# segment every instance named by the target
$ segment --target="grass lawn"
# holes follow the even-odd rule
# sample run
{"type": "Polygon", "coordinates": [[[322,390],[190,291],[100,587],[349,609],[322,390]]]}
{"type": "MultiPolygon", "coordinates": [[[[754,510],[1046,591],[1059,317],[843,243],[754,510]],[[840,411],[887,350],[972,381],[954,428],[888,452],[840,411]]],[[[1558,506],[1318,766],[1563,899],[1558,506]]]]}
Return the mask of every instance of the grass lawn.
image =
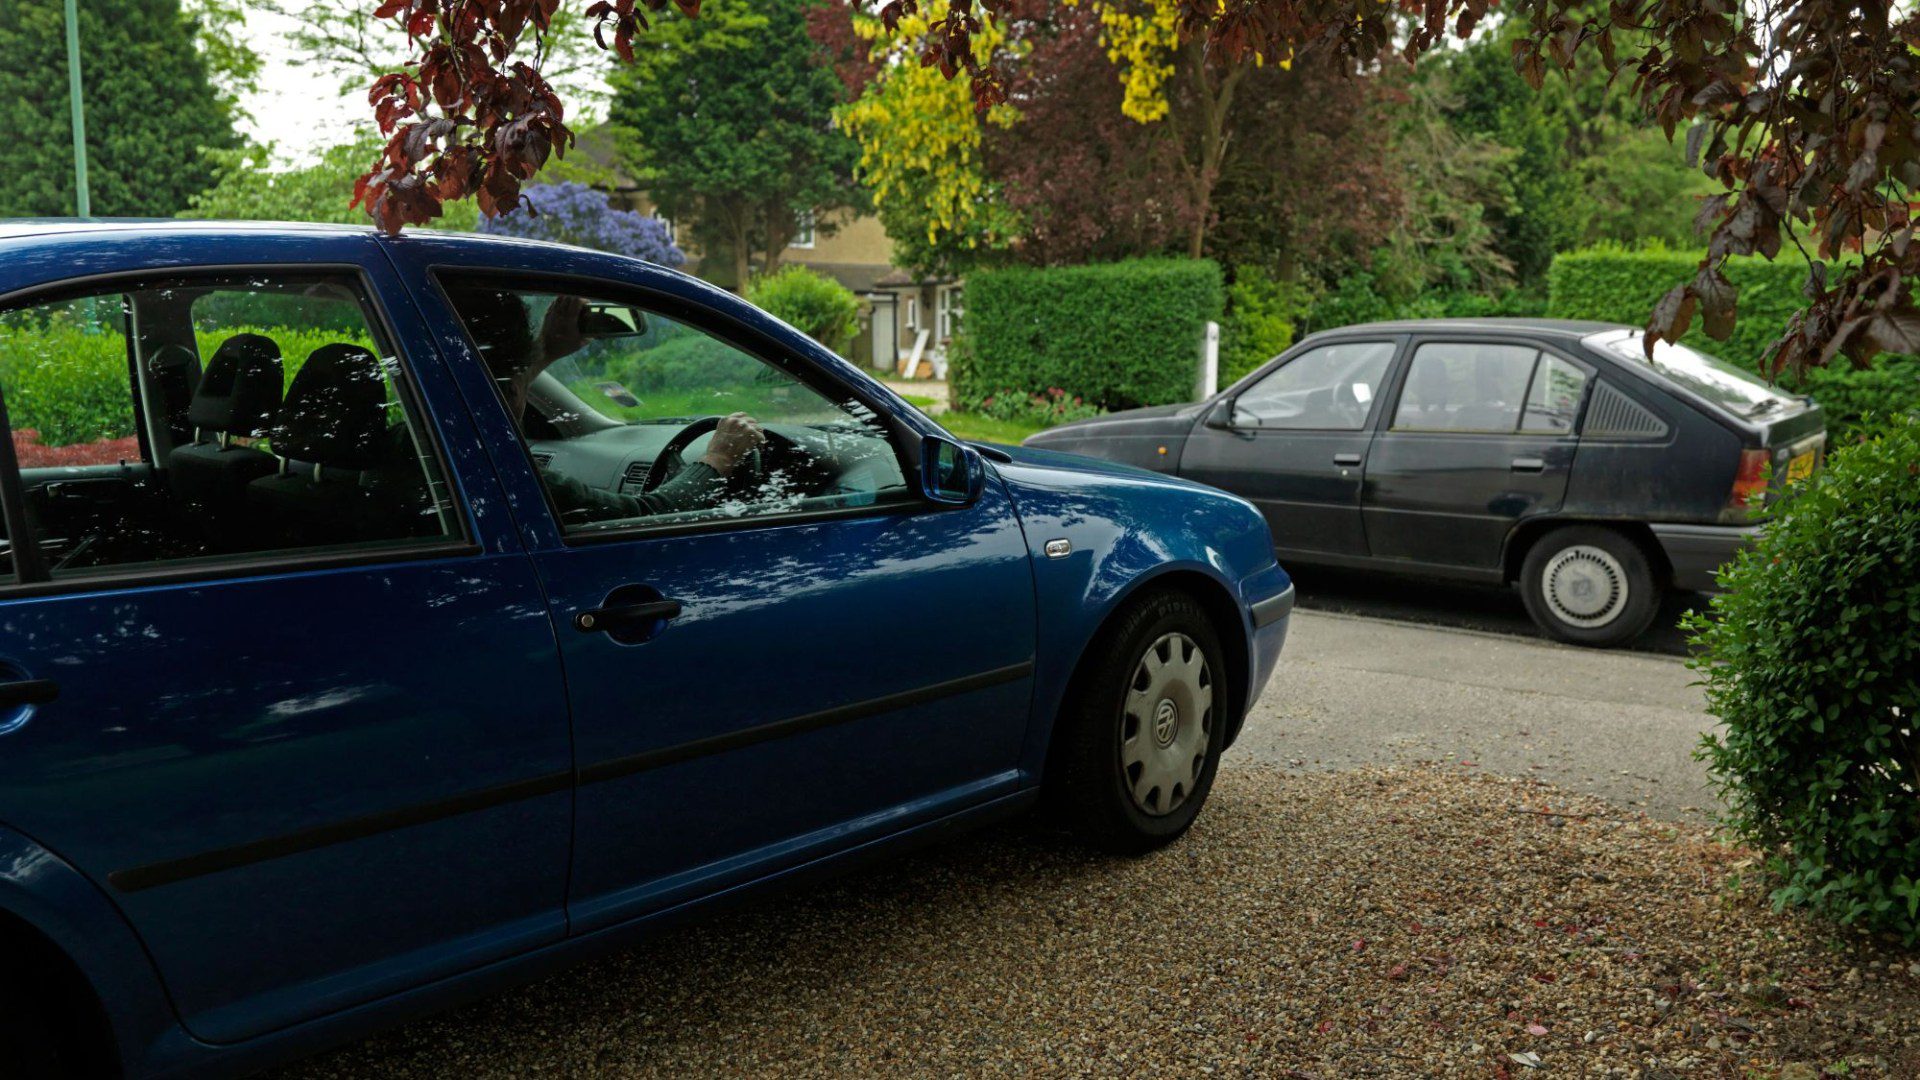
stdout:
{"type": "Polygon", "coordinates": [[[1003,420],[966,412],[950,411],[934,416],[935,420],[960,439],[1018,445],[1024,438],[1045,429],[1040,425],[1003,420]]]}

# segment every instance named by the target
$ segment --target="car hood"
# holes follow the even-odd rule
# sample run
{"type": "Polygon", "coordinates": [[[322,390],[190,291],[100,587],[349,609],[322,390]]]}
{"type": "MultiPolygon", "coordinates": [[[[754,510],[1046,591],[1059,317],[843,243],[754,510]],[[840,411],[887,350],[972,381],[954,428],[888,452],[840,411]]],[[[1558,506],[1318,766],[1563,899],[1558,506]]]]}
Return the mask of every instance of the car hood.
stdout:
{"type": "Polygon", "coordinates": [[[1057,438],[1072,439],[1100,435],[1123,428],[1149,427],[1158,430],[1186,430],[1206,406],[1206,402],[1176,404],[1130,409],[1072,422],[1048,429],[1032,437],[1028,442],[1043,445],[1057,438]]]}
{"type": "Polygon", "coordinates": [[[1075,453],[1062,452],[1029,444],[1018,446],[990,443],[975,443],[987,450],[992,460],[1003,458],[1023,471],[1038,470],[1048,474],[1057,474],[1061,480],[1071,480],[1075,475],[1149,481],[1158,484],[1206,490],[1203,486],[1151,470],[1109,460],[1099,459],[1075,453]]]}

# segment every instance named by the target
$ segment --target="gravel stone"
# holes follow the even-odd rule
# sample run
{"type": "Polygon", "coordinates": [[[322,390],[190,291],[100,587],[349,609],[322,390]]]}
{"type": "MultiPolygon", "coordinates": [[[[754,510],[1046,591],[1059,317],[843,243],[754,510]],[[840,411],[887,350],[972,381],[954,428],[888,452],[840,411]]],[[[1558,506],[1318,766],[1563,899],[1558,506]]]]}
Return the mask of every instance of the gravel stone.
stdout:
{"type": "Polygon", "coordinates": [[[1366,769],[1300,776],[1228,759],[1207,808],[1187,838],[1138,860],[1098,857],[1043,828],[1013,824],[677,932],[524,988],[406,1026],[281,1072],[281,1080],[363,1077],[1006,1076],[1471,1077],[1554,1076],[1641,1077],[1920,1076],[1920,987],[1911,979],[1859,980],[1861,966],[1914,971],[1920,956],[1768,904],[1754,855],[1689,824],[1678,826],[1536,782],[1451,769],[1366,769]]]}

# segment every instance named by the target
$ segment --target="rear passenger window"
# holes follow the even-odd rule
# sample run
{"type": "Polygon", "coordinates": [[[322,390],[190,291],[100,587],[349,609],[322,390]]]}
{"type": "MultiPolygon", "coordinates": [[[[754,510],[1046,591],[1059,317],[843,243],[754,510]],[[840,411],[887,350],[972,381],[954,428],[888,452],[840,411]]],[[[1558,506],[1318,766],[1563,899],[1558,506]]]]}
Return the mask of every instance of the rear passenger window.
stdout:
{"type": "Polygon", "coordinates": [[[1416,351],[1408,370],[1393,424],[1394,430],[1449,432],[1513,432],[1517,428],[1539,351],[1529,346],[1450,342],[1422,344],[1416,351]]]}
{"type": "Polygon", "coordinates": [[[460,534],[405,369],[373,319],[357,281],[337,275],[278,275],[244,279],[177,279],[48,301],[0,312],[0,381],[20,467],[19,491],[41,560],[54,580],[146,567],[285,553],[323,553],[411,546],[460,534]]]}
{"type": "Polygon", "coordinates": [[[1554,434],[1571,434],[1586,384],[1586,374],[1568,361],[1543,353],[1533,376],[1522,421],[1521,431],[1554,434]]]}

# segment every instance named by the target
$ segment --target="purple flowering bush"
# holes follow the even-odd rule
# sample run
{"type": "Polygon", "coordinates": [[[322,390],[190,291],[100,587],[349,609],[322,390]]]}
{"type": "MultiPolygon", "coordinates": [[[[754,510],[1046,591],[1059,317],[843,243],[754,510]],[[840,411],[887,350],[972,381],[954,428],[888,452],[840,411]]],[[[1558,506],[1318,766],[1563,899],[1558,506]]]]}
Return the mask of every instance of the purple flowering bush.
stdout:
{"type": "Polygon", "coordinates": [[[686,262],[686,255],[670,240],[664,223],[651,215],[611,207],[607,194],[579,182],[530,185],[522,190],[527,202],[504,216],[482,219],[480,229],[483,233],[559,242],[637,258],[677,269],[686,262]]]}

